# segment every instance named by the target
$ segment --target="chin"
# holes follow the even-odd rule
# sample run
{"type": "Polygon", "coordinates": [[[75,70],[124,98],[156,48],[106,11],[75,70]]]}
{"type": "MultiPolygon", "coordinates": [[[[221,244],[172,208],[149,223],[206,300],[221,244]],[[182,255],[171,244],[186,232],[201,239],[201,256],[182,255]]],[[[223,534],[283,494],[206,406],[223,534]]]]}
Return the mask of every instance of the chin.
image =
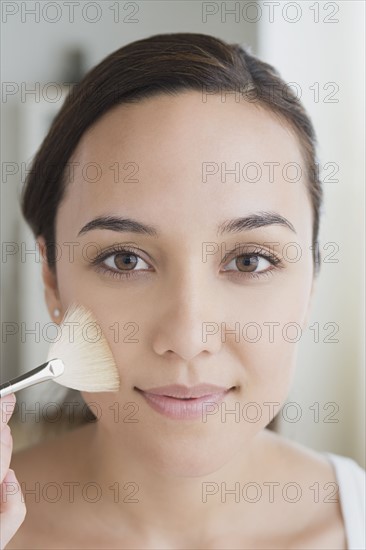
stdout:
{"type": "Polygon", "coordinates": [[[157,475],[177,477],[201,477],[213,474],[227,465],[229,469],[233,459],[239,452],[245,450],[253,440],[260,428],[254,425],[244,427],[239,424],[232,425],[224,424],[214,427],[208,423],[197,426],[187,425],[179,430],[170,428],[169,432],[161,429],[149,430],[145,433],[130,432],[129,447],[134,455],[140,457],[144,468],[153,470],[157,475]]]}

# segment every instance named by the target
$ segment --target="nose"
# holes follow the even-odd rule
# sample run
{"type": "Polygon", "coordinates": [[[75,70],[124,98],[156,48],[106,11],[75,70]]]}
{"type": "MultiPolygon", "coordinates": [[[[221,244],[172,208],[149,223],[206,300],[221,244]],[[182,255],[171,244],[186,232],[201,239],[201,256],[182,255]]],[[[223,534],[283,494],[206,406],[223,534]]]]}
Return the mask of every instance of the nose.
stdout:
{"type": "Polygon", "coordinates": [[[178,278],[164,286],[164,296],[160,297],[157,317],[154,318],[153,349],[158,355],[173,354],[187,362],[191,361],[200,355],[217,354],[221,348],[220,323],[218,312],[220,307],[219,302],[214,294],[214,282],[210,286],[197,269],[181,275],[178,278]]]}

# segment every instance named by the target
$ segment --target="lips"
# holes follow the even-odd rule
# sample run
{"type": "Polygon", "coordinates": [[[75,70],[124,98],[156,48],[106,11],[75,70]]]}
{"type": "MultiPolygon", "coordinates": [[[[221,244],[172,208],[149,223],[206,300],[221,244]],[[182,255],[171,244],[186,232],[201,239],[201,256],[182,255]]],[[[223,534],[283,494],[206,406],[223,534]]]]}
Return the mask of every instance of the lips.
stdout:
{"type": "Polygon", "coordinates": [[[151,388],[142,390],[136,387],[134,388],[147,394],[149,394],[176,398],[179,399],[188,399],[206,397],[215,394],[220,394],[232,388],[233,386],[224,387],[211,384],[204,383],[191,387],[183,386],[185,385],[176,384],[151,388]]]}
{"type": "Polygon", "coordinates": [[[200,418],[204,419],[204,413],[208,411],[212,412],[225,399],[227,395],[234,387],[222,387],[210,384],[202,384],[190,388],[180,385],[172,385],[168,386],[151,388],[148,390],[142,390],[136,387],[134,389],[139,392],[150,407],[159,413],[172,419],[179,420],[192,420],[200,418]]]}

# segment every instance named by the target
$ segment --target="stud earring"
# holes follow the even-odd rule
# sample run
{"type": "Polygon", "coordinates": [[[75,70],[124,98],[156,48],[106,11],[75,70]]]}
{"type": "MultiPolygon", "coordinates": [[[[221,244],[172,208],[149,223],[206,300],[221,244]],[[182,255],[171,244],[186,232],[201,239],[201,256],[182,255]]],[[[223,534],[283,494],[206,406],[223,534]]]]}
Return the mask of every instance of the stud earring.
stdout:
{"type": "Polygon", "coordinates": [[[60,310],[57,308],[55,308],[53,312],[55,317],[58,317],[60,314],[60,310]]]}

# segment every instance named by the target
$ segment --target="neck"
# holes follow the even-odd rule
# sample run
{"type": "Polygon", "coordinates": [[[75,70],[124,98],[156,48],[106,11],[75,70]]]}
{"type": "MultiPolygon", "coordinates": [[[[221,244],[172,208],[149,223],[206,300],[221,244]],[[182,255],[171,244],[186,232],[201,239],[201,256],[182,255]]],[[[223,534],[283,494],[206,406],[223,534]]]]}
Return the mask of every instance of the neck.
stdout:
{"type": "Polygon", "coordinates": [[[122,517],[130,532],[138,532],[147,539],[157,533],[163,533],[166,541],[182,543],[182,533],[187,545],[193,545],[197,542],[229,531],[230,524],[247,524],[249,533],[258,522],[258,507],[254,508],[251,502],[243,502],[241,491],[244,484],[251,482],[262,483],[266,478],[266,473],[263,467],[264,457],[268,460],[270,446],[268,442],[272,435],[268,430],[263,429],[252,438],[251,442],[224,463],[218,466],[220,459],[208,461],[209,452],[206,447],[206,460],[204,469],[199,467],[193,448],[191,464],[173,464],[166,459],[161,449],[153,457],[140,448],[133,447],[133,440],[114,433],[98,421],[85,429],[86,440],[83,444],[83,456],[91,457],[87,464],[82,464],[81,478],[88,484],[91,480],[100,487],[103,493],[100,512],[113,525],[119,525],[122,517]]]}

